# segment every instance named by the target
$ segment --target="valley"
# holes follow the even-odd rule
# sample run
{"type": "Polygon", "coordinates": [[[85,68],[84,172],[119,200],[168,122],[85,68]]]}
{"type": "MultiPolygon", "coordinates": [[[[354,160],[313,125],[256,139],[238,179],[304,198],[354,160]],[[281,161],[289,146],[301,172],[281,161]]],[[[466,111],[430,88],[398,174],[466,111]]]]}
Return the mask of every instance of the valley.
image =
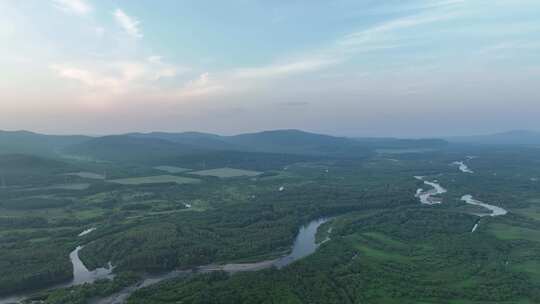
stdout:
{"type": "Polygon", "coordinates": [[[437,303],[442,299],[457,303],[481,303],[485,301],[533,303],[538,299],[540,279],[532,269],[538,265],[540,243],[535,237],[540,229],[535,207],[540,194],[532,176],[540,176],[536,150],[532,148],[506,148],[495,152],[490,148],[459,145],[438,146],[433,150],[386,154],[377,150],[381,144],[361,145],[363,153],[315,154],[297,146],[292,154],[271,152],[272,139],[262,152],[207,150],[203,153],[180,155],[172,158],[152,155],[135,155],[127,161],[108,159],[80,159],[22,154],[0,154],[0,165],[5,183],[0,192],[0,273],[0,303],[40,301],[44,303],[160,303],[253,303],[289,302],[294,303],[407,303],[422,299],[426,303],[437,303]],[[474,154],[474,174],[457,170],[453,162],[474,154]],[[522,154],[519,162],[509,155],[522,154]]]}

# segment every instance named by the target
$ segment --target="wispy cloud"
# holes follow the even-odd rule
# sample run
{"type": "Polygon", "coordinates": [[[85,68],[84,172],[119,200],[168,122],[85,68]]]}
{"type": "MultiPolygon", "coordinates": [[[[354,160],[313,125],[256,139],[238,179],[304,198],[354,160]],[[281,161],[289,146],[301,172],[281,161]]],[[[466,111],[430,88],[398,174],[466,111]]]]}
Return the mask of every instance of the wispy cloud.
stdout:
{"type": "Polygon", "coordinates": [[[136,19],[135,18],[128,15],[123,11],[120,9],[116,9],[113,14],[117,23],[126,31],[126,33],[134,38],[140,38],[144,37],[139,27],[140,22],[136,19]]]}
{"type": "Polygon", "coordinates": [[[291,74],[315,71],[334,64],[336,60],[320,57],[322,58],[306,58],[284,63],[278,63],[260,67],[241,68],[234,71],[232,76],[242,78],[267,78],[290,75],[291,74]]]}
{"type": "Polygon", "coordinates": [[[121,77],[108,76],[103,73],[77,66],[65,64],[54,64],[49,67],[57,73],[59,77],[66,79],[75,80],[89,89],[95,89],[106,90],[111,93],[117,93],[121,92],[126,80],[121,77]]]}
{"type": "Polygon", "coordinates": [[[193,80],[187,82],[175,95],[181,98],[184,97],[195,97],[204,96],[218,92],[224,90],[225,86],[220,82],[210,76],[211,75],[207,72],[202,74],[197,78],[193,80]]]}
{"type": "MultiPolygon", "coordinates": [[[[166,99],[180,99],[248,91],[268,86],[290,76],[323,71],[345,62],[361,53],[376,52],[387,49],[399,48],[403,43],[407,43],[407,29],[430,25],[459,16],[459,5],[466,0],[444,0],[427,3],[420,12],[392,19],[366,27],[337,38],[334,42],[307,52],[279,59],[273,63],[257,66],[238,67],[222,71],[200,73],[191,80],[173,84],[176,80],[168,81],[164,87],[157,83],[160,79],[171,78],[190,70],[182,67],[165,64],[161,56],[153,55],[136,62],[112,62],[95,66],[89,65],[56,65],[50,66],[61,78],[75,80],[90,90],[99,91],[112,96],[123,94],[134,94],[130,90],[140,92],[150,92],[166,99]]],[[[113,13],[116,23],[130,36],[136,38],[143,37],[138,20],[118,8],[113,13]]]]}
{"type": "Polygon", "coordinates": [[[480,53],[484,54],[493,52],[510,51],[519,51],[523,50],[526,51],[536,51],[540,50],[540,42],[524,41],[511,41],[507,42],[503,42],[498,44],[492,45],[480,50],[480,53]]]}
{"type": "Polygon", "coordinates": [[[164,78],[172,78],[183,72],[188,70],[181,67],[166,64],[162,62],[136,61],[121,61],[119,62],[100,62],[72,64],[63,63],[50,65],[50,69],[56,73],[61,78],[75,81],[88,91],[101,91],[101,95],[111,97],[124,94],[128,94],[131,90],[142,91],[153,91],[158,88],[157,83],[164,78]]]}
{"type": "Polygon", "coordinates": [[[434,23],[449,20],[460,15],[456,12],[443,12],[441,13],[432,13],[415,15],[403,17],[387,21],[369,28],[354,32],[347,35],[337,43],[339,45],[343,47],[352,47],[360,45],[365,45],[383,39],[383,35],[386,34],[397,31],[434,23]]]}
{"type": "Polygon", "coordinates": [[[53,5],[59,9],[67,13],[79,15],[85,15],[92,12],[93,10],[92,6],[85,1],[83,0],[52,0],[53,5]]]}
{"type": "Polygon", "coordinates": [[[247,67],[237,68],[225,73],[221,73],[215,80],[228,89],[232,86],[246,88],[265,80],[270,80],[297,74],[317,72],[345,62],[352,57],[360,53],[377,52],[382,50],[399,48],[405,39],[400,31],[420,26],[431,25],[435,23],[452,19],[460,16],[459,11],[454,10],[456,4],[464,3],[464,0],[449,0],[430,4],[423,13],[410,15],[389,20],[346,35],[339,38],[329,45],[295,57],[287,60],[280,60],[272,64],[255,67],[247,67]]]}

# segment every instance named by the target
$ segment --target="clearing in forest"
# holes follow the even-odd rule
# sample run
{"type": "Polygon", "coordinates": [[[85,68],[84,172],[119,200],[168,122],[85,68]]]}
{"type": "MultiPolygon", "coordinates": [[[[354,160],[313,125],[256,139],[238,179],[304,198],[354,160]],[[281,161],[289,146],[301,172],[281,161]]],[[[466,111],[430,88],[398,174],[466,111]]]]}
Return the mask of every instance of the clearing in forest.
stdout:
{"type": "Polygon", "coordinates": [[[191,169],[184,168],[173,166],[161,165],[163,166],[157,166],[153,168],[155,169],[168,172],[173,174],[180,173],[184,172],[191,171],[191,169]]]}
{"type": "Polygon", "coordinates": [[[222,178],[227,178],[247,176],[248,177],[253,177],[262,174],[262,172],[247,170],[231,168],[223,167],[225,168],[218,168],[214,169],[192,172],[189,174],[193,174],[203,176],[212,176],[222,178]]]}
{"type": "Polygon", "coordinates": [[[117,179],[113,180],[109,180],[109,182],[125,185],[131,185],[152,184],[165,183],[188,184],[199,183],[200,181],[199,179],[169,175],[159,175],[157,176],[138,177],[117,179]]]}

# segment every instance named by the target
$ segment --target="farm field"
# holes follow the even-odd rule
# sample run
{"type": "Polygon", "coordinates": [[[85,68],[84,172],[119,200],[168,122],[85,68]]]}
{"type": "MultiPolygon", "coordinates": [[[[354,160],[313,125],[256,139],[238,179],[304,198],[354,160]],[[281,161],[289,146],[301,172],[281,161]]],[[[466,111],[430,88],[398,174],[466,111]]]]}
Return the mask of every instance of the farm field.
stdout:
{"type": "MultiPolygon", "coordinates": [[[[205,303],[208,296],[216,303],[252,303],[250,299],[269,300],[279,303],[350,303],[349,297],[365,303],[458,303],[533,303],[540,298],[540,275],[535,269],[540,253],[538,210],[539,190],[526,179],[514,178],[516,172],[526,169],[535,173],[539,155],[535,150],[517,149],[506,152],[455,147],[444,151],[394,154],[390,157],[376,153],[362,158],[335,158],[315,159],[310,157],[228,152],[212,156],[215,169],[157,175],[155,163],[100,163],[81,161],[63,161],[10,156],[0,167],[10,185],[0,189],[0,294],[8,295],[17,292],[30,292],[68,281],[72,275],[69,254],[80,245],[79,258],[89,271],[113,264],[114,279],[38,293],[44,304],[86,303],[115,294],[125,287],[140,283],[141,277],[189,269],[207,265],[250,263],[266,265],[290,252],[300,228],[312,221],[326,217],[315,238],[321,244],[314,253],[281,269],[261,269],[255,272],[230,275],[225,273],[197,274],[142,288],[131,294],[127,303],[205,303]],[[430,189],[416,178],[417,174],[442,185],[449,191],[439,195],[442,204],[424,206],[415,195],[418,188],[430,189]],[[480,200],[504,207],[508,215],[480,218],[473,214],[486,212],[478,206],[472,207],[459,199],[470,192],[480,200]],[[77,187],[82,176],[71,176],[72,184],[67,184],[65,173],[106,172],[111,180],[85,179],[85,187],[77,187]],[[473,154],[478,157],[467,162],[475,173],[465,174],[449,164],[473,154]],[[240,169],[229,167],[231,161],[238,161],[240,169]],[[15,162],[21,171],[8,171],[15,162]],[[512,157],[515,153],[523,154],[518,162],[512,157]],[[495,167],[500,175],[490,174],[495,167]]],[[[200,165],[209,160],[207,155],[191,155],[169,163],[200,165]]]]}
{"type": "Polygon", "coordinates": [[[73,173],[67,173],[64,175],[71,176],[75,176],[88,179],[93,179],[100,180],[105,179],[105,176],[101,174],[90,172],[77,172],[73,173]]]}
{"type": "Polygon", "coordinates": [[[163,166],[158,166],[154,167],[155,169],[163,171],[174,174],[179,173],[188,172],[186,171],[191,171],[191,169],[183,168],[174,166],[170,166],[162,165],[163,166]]]}
{"type": "Polygon", "coordinates": [[[246,177],[254,177],[262,174],[262,172],[247,170],[231,168],[223,167],[225,168],[221,168],[213,169],[190,172],[190,174],[198,175],[203,176],[212,176],[220,178],[246,177]]]}
{"type": "Polygon", "coordinates": [[[383,0],[291,1],[11,0],[0,0],[0,135],[0,304],[540,304],[540,0],[383,0]]]}
{"type": "Polygon", "coordinates": [[[160,175],[156,176],[136,177],[110,180],[107,182],[125,185],[137,185],[150,184],[169,183],[184,184],[188,184],[199,183],[200,181],[199,179],[169,175],[160,175]]]}

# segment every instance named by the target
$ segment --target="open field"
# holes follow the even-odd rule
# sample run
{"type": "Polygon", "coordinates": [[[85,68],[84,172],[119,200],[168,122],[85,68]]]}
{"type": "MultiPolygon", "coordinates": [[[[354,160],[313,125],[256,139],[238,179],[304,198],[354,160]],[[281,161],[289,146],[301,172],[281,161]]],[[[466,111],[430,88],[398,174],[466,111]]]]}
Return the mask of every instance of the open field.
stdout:
{"type": "Polygon", "coordinates": [[[507,225],[505,224],[493,223],[489,225],[489,231],[499,238],[505,240],[516,240],[523,239],[521,240],[540,241],[540,231],[527,228],[507,225]]]}
{"type": "Polygon", "coordinates": [[[203,176],[212,176],[221,178],[225,178],[240,177],[244,176],[249,177],[253,177],[262,174],[262,172],[247,170],[231,168],[223,167],[225,168],[221,168],[205,170],[193,172],[189,173],[192,174],[203,176]]]}
{"type": "Polygon", "coordinates": [[[105,177],[104,175],[91,172],[86,172],[82,171],[80,172],[68,173],[64,175],[71,176],[75,176],[88,179],[94,179],[101,180],[105,179],[105,177]]]}
{"type": "MultiPolygon", "coordinates": [[[[280,295],[273,303],[352,303],[349,297],[363,303],[540,303],[538,253],[540,249],[539,189],[512,176],[540,162],[536,151],[516,163],[510,155],[487,150],[459,153],[451,151],[437,154],[394,154],[391,162],[376,155],[363,159],[291,159],[289,163],[273,162],[275,158],[263,154],[250,164],[248,156],[241,156],[242,164],[233,163],[227,153],[209,167],[217,169],[175,174],[156,171],[155,165],[168,164],[202,169],[201,158],[133,164],[62,163],[42,161],[48,170],[38,168],[33,159],[19,158],[18,163],[29,163],[27,171],[9,173],[7,187],[0,189],[0,266],[0,286],[0,293],[9,294],[23,288],[47,287],[68,279],[72,272],[68,253],[81,243],[80,258],[89,270],[111,262],[115,267],[114,273],[120,278],[131,273],[164,272],[204,265],[266,261],[287,253],[294,244],[298,227],[312,219],[324,217],[333,219],[318,229],[317,240],[324,241],[315,253],[280,270],[270,269],[231,276],[214,273],[144,288],[133,294],[127,303],[156,304],[184,302],[208,295],[214,299],[228,299],[219,303],[264,303],[269,294],[280,295]],[[484,201],[499,203],[512,212],[505,216],[484,218],[475,232],[470,232],[479,217],[468,214],[477,212],[459,200],[461,196],[472,192],[484,201]],[[444,203],[436,206],[422,206],[414,194],[418,187],[425,187],[414,175],[422,175],[439,181],[449,192],[440,196],[444,203]],[[65,174],[83,172],[101,172],[105,170],[112,180],[87,180],[92,185],[81,192],[49,187],[67,184],[65,174]],[[465,175],[448,164],[472,154],[479,156],[474,161],[475,175],[465,175]],[[81,238],[77,235],[90,227],[100,227],[97,231],[81,238]],[[331,301],[311,301],[323,297],[335,299],[331,301]],[[31,188],[41,189],[30,192],[19,191],[31,188]],[[53,274],[46,277],[38,277],[44,272],[53,274]],[[490,174],[494,167],[500,175],[490,174]],[[249,178],[263,172],[258,178],[249,178]],[[253,171],[230,168],[247,168],[253,171]]],[[[43,303],[80,303],[104,296],[125,284],[115,280],[53,291],[43,303]]]]}
{"type": "Polygon", "coordinates": [[[519,209],[515,209],[514,212],[521,215],[528,217],[532,219],[540,221],[540,206],[532,206],[528,208],[519,209]]]}
{"type": "Polygon", "coordinates": [[[32,191],[53,190],[85,190],[89,188],[90,184],[88,183],[74,183],[72,184],[60,184],[42,187],[38,187],[26,188],[17,189],[17,191],[32,191]]]}
{"type": "Polygon", "coordinates": [[[162,165],[164,166],[157,166],[153,168],[159,170],[174,174],[179,173],[190,171],[191,171],[191,169],[172,166],[162,165]]]}
{"type": "Polygon", "coordinates": [[[156,176],[138,177],[109,180],[109,182],[118,184],[127,185],[132,185],[153,184],[167,183],[186,184],[191,184],[200,182],[200,180],[198,179],[183,177],[168,175],[160,175],[156,176]]]}

